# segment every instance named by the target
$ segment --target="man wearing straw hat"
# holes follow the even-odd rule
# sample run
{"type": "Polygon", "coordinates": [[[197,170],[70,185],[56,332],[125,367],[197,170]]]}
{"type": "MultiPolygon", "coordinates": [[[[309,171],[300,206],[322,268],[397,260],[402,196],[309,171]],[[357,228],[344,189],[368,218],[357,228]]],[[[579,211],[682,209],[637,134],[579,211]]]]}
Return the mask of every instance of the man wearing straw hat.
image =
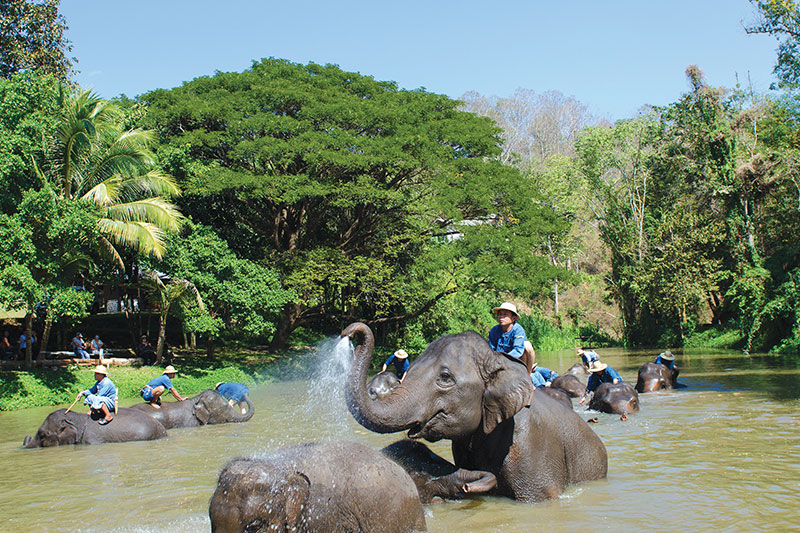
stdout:
{"type": "Polygon", "coordinates": [[[619,382],[623,381],[621,377],[617,371],[608,365],[597,360],[591,362],[588,370],[590,373],[585,392],[579,403],[581,406],[590,392],[593,393],[603,383],[611,383],[615,384],[619,382]]]}
{"type": "Polygon", "coordinates": [[[488,341],[492,351],[501,352],[520,360],[532,371],[535,354],[532,345],[527,339],[524,328],[516,322],[520,317],[514,304],[505,301],[498,307],[493,308],[498,324],[490,329],[488,341]]]}
{"type": "Polygon", "coordinates": [[[117,388],[107,375],[108,373],[106,367],[102,365],[97,365],[94,370],[94,377],[96,382],[90,389],[79,392],[76,398],[76,402],[82,395],[86,397],[83,404],[91,406],[88,415],[93,411],[101,411],[105,416],[97,421],[101,425],[107,424],[115,418],[111,414],[110,410],[117,412],[118,401],[117,388]]]}
{"type": "Polygon", "coordinates": [[[666,350],[661,353],[655,358],[654,363],[664,365],[672,371],[672,379],[674,385],[677,381],[677,379],[679,372],[679,368],[675,364],[675,357],[670,350],[666,350]]]}
{"type": "Polygon", "coordinates": [[[402,349],[397,349],[384,363],[381,372],[385,372],[388,366],[393,363],[395,367],[395,373],[401,382],[410,365],[407,352],[402,349]]]}
{"type": "Polygon", "coordinates": [[[160,398],[165,391],[169,390],[172,395],[179,401],[184,401],[185,398],[181,397],[173,385],[172,380],[177,372],[173,366],[169,365],[165,369],[161,376],[153,379],[140,390],[141,395],[144,400],[150,404],[153,408],[160,409],[160,398]]]}

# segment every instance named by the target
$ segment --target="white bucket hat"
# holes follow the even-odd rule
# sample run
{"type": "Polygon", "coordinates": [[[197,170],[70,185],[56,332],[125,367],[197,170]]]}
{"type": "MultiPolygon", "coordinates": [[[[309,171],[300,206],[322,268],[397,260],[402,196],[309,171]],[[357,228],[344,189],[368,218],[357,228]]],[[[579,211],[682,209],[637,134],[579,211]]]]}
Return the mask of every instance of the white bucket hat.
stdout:
{"type": "Polygon", "coordinates": [[[170,365],[166,367],[163,373],[164,374],[169,374],[171,373],[176,374],[177,372],[175,368],[171,365],[170,365]]]}
{"type": "Polygon", "coordinates": [[[400,349],[394,352],[394,356],[400,359],[406,359],[408,356],[407,352],[402,349],[400,349]]]}
{"type": "Polygon", "coordinates": [[[519,319],[520,315],[518,314],[517,309],[515,305],[509,302],[504,302],[498,307],[493,307],[493,313],[497,314],[500,309],[506,310],[510,312],[519,319]]]}
{"type": "Polygon", "coordinates": [[[593,373],[597,372],[601,372],[606,369],[608,365],[599,361],[600,360],[595,360],[593,361],[592,361],[588,369],[588,371],[593,373]]]}
{"type": "Polygon", "coordinates": [[[659,355],[662,359],[671,361],[675,359],[675,357],[670,350],[666,350],[659,355]]]}
{"type": "Polygon", "coordinates": [[[97,373],[102,374],[107,376],[108,374],[107,368],[103,365],[97,365],[94,370],[94,373],[97,373]]]}

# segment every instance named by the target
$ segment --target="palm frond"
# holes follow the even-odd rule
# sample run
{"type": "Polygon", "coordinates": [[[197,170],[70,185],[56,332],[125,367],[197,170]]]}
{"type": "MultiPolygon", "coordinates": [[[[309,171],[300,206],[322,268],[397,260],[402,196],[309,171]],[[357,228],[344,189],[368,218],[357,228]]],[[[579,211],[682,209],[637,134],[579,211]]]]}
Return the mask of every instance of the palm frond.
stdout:
{"type": "Polygon", "coordinates": [[[152,224],[163,230],[170,231],[179,231],[183,217],[176,206],[159,197],[154,197],[123,203],[118,203],[108,206],[105,211],[105,217],[126,222],[140,222],[152,224]]]}
{"type": "Polygon", "coordinates": [[[116,202],[123,182],[120,176],[116,175],[96,185],[91,189],[83,194],[81,198],[103,207],[108,207],[116,202]]]}
{"type": "Polygon", "coordinates": [[[168,175],[157,169],[154,169],[144,174],[136,176],[132,176],[124,181],[121,196],[125,198],[135,199],[145,197],[169,195],[177,196],[180,195],[180,190],[172,176],[168,175]]]}
{"type": "Polygon", "coordinates": [[[152,255],[160,259],[165,251],[164,231],[153,224],[147,222],[114,220],[107,218],[101,218],[98,222],[100,231],[107,236],[110,241],[125,246],[137,249],[142,253],[152,255]]]}

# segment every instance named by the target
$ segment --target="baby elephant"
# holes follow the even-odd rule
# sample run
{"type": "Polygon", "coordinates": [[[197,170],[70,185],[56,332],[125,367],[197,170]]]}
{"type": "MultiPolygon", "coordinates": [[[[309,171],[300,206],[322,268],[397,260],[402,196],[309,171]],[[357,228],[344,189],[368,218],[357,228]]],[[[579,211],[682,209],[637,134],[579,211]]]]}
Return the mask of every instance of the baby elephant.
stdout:
{"type": "Polygon", "coordinates": [[[398,465],[370,448],[355,442],[339,441],[324,443],[311,443],[285,447],[264,458],[238,458],[229,463],[220,474],[217,488],[210,502],[209,513],[213,532],[295,531],[300,532],[369,532],[382,533],[426,531],[426,523],[416,486],[409,475],[398,465]]]}

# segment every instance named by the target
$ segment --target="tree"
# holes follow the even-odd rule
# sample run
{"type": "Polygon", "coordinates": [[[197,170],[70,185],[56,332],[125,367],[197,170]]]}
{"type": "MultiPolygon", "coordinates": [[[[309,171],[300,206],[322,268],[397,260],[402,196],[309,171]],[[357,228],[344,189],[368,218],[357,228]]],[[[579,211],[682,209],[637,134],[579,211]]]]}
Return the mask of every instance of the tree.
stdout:
{"type": "MultiPolygon", "coordinates": [[[[271,58],[257,62],[244,73],[219,73],[212,77],[199,78],[170,91],[155,91],[142,97],[149,106],[147,126],[157,129],[165,146],[160,153],[170,173],[178,178],[186,195],[181,201],[184,210],[224,238],[239,257],[273,262],[280,270],[284,284],[296,297],[283,310],[271,343],[273,348],[282,346],[296,327],[309,324],[329,330],[338,329],[345,320],[361,319],[379,325],[404,323],[420,315],[452,291],[460,290],[458,258],[450,256],[437,277],[425,281],[417,277],[419,262],[436,242],[464,220],[491,230],[502,226],[513,239],[512,224],[524,235],[532,235],[538,220],[513,216],[526,195],[520,173],[499,163],[498,131],[490,121],[458,110],[459,103],[442,95],[398,89],[395,84],[344,71],[335,66],[299,65],[271,58]]],[[[481,233],[474,225],[462,234],[466,240],[481,233]]],[[[526,272],[524,279],[539,277],[539,269],[526,272]]],[[[520,256],[533,253],[530,247],[521,248],[520,256]]]]}
{"type": "Polygon", "coordinates": [[[71,72],[74,59],[66,56],[73,48],[63,32],[68,29],[64,17],[58,13],[59,0],[0,0],[0,77],[9,78],[18,72],[35,71],[41,74],[52,74],[65,82],[71,72]]]}

